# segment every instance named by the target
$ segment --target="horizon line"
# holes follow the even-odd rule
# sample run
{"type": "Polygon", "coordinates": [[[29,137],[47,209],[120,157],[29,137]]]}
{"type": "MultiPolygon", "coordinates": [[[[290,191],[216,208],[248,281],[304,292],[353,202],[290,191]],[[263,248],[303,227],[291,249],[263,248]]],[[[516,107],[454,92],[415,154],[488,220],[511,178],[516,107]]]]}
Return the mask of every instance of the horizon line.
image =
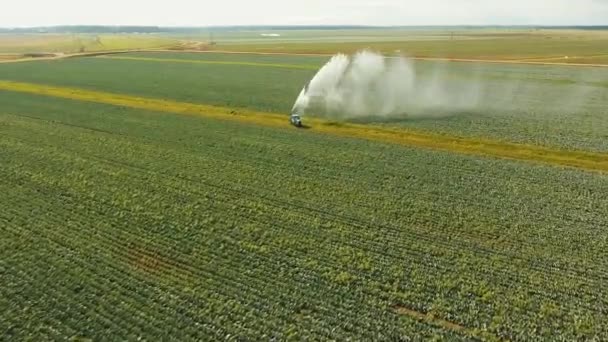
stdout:
{"type": "Polygon", "coordinates": [[[74,28],[79,27],[104,28],[147,28],[170,29],[178,29],[182,28],[193,29],[218,28],[444,28],[448,27],[457,28],[475,28],[498,27],[544,28],[576,28],[581,27],[604,28],[608,28],[608,24],[597,25],[589,24],[548,25],[548,24],[537,25],[533,24],[448,24],[444,25],[440,24],[418,25],[370,25],[348,24],[299,24],[289,25],[285,24],[243,25],[185,25],[181,26],[177,25],[140,25],[130,24],[126,25],[114,24],[60,24],[56,25],[28,26],[0,26],[0,29],[11,30],[41,29],[56,28],[74,28]]]}

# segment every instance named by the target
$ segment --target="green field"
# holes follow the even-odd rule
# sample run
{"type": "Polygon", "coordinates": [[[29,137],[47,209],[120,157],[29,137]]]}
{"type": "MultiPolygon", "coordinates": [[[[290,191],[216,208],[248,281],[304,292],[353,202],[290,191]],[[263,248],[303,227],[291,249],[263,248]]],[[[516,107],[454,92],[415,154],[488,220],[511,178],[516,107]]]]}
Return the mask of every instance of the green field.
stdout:
{"type": "MultiPolygon", "coordinates": [[[[608,273],[608,175],[603,172],[456,153],[340,136],[341,123],[334,123],[336,132],[248,123],[169,110],[158,111],[33,94],[6,87],[0,91],[0,232],[0,335],[9,340],[62,340],[73,338],[100,340],[483,340],[608,340],[608,273]]],[[[452,86],[467,86],[472,79],[483,86],[483,102],[474,110],[433,117],[361,118],[355,121],[380,129],[438,133],[445,137],[532,144],[557,150],[596,151],[602,159],[608,151],[608,71],[602,68],[419,62],[416,69],[422,79],[440,71],[452,86]]],[[[157,52],[4,64],[0,64],[0,81],[17,81],[233,108],[287,114],[299,90],[328,57],[210,54],[157,52]]]]}
{"type": "MultiPolygon", "coordinates": [[[[417,61],[415,65],[420,77],[429,77],[438,72],[451,82],[453,87],[480,87],[481,102],[473,109],[452,113],[448,117],[386,118],[371,117],[358,120],[464,136],[487,137],[510,141],[576,149],[608,151],[608,123],[606,119],[608,99],[608,69],[546,66],[445,63],[417,61]]],[[[191,102],[283,113],[289,112],[300,89],[329,57],[242,55],[190,53],[147,53],[117,54],[118,59],[98,58],[83,58],[5,65],[0,65],[1,79],[67,86],[191,102]],[[188,61],[216,61],[269,64],[267,67],[235,64],[176,63],[177,59],[188,61]],[[276,67],[276,64],[310,67],[302,68],[276,67]],[[154,61],[121,59],[126,57],[150,59],[154,61]]]]}

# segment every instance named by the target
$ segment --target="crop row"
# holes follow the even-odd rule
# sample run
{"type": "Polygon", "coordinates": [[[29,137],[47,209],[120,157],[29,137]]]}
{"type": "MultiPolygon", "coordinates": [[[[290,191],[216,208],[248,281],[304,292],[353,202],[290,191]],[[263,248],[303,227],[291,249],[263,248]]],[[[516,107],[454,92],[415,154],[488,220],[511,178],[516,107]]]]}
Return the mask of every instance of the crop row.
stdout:
{"type": "MultiPolygon", "coordinates": [[[[328,158],[335,176],[342,173],[344,180],[323,177],[321,153],[306,153],[307,158],[320,164],[300,164],[309,171],[297,174],[298,155],[285,158],[284,149],[266,141],[268,159],[258,158],[245,146],[221,141],[217,149],[196,150],[192,145],[178,148],[175,140],[165,137],[164,142],[143,141],[135,137],[85,133],[76,128],[50,127],[45,131],[35,124],[27,123],[4,136],[2,157],[13,162],[4,166],[5,178],[41,192],[49,210],[58,214],[44,234],[55,234],[53,229],[68,217],[78,219],[55,237],[55,241],[70,241],[76,251],[96,252],[95,243],[109,250],[103,265],[117,259],[125,270],[134,260],[121,240],[136,242],[135,246],[152,248],[153,253],[141,252],[143,259],[176,260],[167,272],[138,272],[140,278],[164,282],[165,290],[177,293],[192,280],[175,271],[188,268],[202,279],[211,276],[205,265],[215,264],[226,271],[234,283],[223,296],[246,295],[253,298],[240,303],[247,308],[261,306],[255,314],[277,324],[274,329],[254,320],[248,322],[251,336],[290,325],[289,310],[274,312],[272,308],[289,307],[281,298],[300,298],[298,305],[306,301],[320,321],[311,325],[332,327],[331,313],[341,313],[338,319],[351,327],[328,334],[363,336],[370,330],[361,323],[388,324],[387,334],[398,334],[396,317],[389,310],[395,300],[424,312],[429,311],[472,328],[494,323],[493,332],[516,339],[518,332],[575,336],[574,330],[536,331],[547,319],[542,312],[550,313],[554,323],[564,325],[576,316],[585,317],[605,311],[605,296],[595,285],[603,281],[602,258],[588,259],[586,271],[571,268],[565,256],[554,256],[551,248],[566,248],[549,244],[531,254],[525,249],[519,259],[509,251],[509,245],[491,244],[490,237],[500,236],[490,195],[464,208],[466,194],[459,196],[446,187],[455,209],[436,212],[454,219],[461,213],[471,215],[479,210],[478,226],[486,224],[495,231],[487,235],[463,227],[454,235],[446,235],[449,226],[427,214],[436,208],[431,200],[441,201],[440,192],[434,192],[422,170],[438,164],[437,173],[454,173],[477,192],[486,184],[500,178],[481,174],[471,183],[476,167],[464,158],[424,157],[417,167],[406,168],[399,159],[394,167],[353,168],[346,153],[332,153],[351,146],[330,147],[328,158]],[[398,190],[372,186],[382,176],[393,178],[398,190]],[[396,195],[403,190],[428,201],[403,201],[396,195]],[[91,242],[86,240],[97,222],[107,224],[91,242]],[[375,190],[379,193],[369,204],[360,199],[375,190]],[[382,216],[389,209],[401,214],[394,219],[382,216]],[[544,263],[533,262],[535,256],[544,254],[544,263]],[[350,183],[356,191],[339,189],[350,183]],[[277,284],[264,292],[265,284],[277,284]],[[348,201],[335,201],[340,194],[348,201]],[[349,305],[339,298],[352,298],[349,305]],[[399,179],[399,169],[408,177],[399,179]],[[311,282],[317,287],[300,287],[311,282]],[[240,275],[246,269],[252,276],[240,275]],[[582,289],[570,292],[559,289],[582,289]]],[[[518,187],[524,197],[527,191],[541,191],[543,186],[529,183],[539,180],[540,175],[532,173],[510,179],[509,186],[518,187]]],[[[561,191],[531,205],[538,208],[562,201],[569,188],[556,185],[561,191]]],[[[564,219],[569,216],[553,214],[535,221],[534,230],[564,219]]],[[[32,192],[10,202],[26,208],[44,207],[44,202],[27,204],[32,192]]],[[[601,316],[589,319],[592,326],[587,336],[601,336],[601,316]]],[[[247,315],[242,313],[218,324],[236,332],[234,320],[247,315]]],[[[422,156],[409,150],[398,150],[410,162],[422,156]]],[[[220,280],[199,289],[215,292],[222,285],[220,280]]],[[[578,177],[579,185],[593,184],[595,178],[578,177]]],[[[585,220],[571,221],[580,225],[575,233],[585,233],[585,220]]],[[[581,261],[595,250],[575,255],[581,261]]],[[[253,135],[249,145],[259,148],[253,135]]],[[[516,203],[508,196],[499,200],[516,203]]],[[[565,212],[575,213],[573,204],[565,212]]],[[[437,179],[437,187],[446,185],[437,179]]]]}
{"type": "MultiPolygon", "coordinates": [[[[121,249],[121,241],[114,240],[116,239],[141,238],[141,235],[130,236],[123,231],[107,232],[110,234],[120,234],[122,238],[112,238],[111,236],[105,237],[109,240],[104,243],[104,239],[95,238],[94,242],[96,247],[89,247],[94,249],[88,252],[83,247],[90,244],[92,242],[87,240],[87,236],[90,237],[86,231],[80,231],[83,236],[78,235],[79,231],[78,228],[82,229],[82,225],[86,225],[91,220],[95,218],[90,215],[79,217],[79,212],[70,212],[69,216],[71,219],[70,227],[65,228],[74,228],[67,230],[65,235],[51,230],[45,232],[55,240],[69,246],[76,250],[80,250],[83,254],[73,256],[76,258],[82,257],[103,251],[112,255],[114,259],[130,259],[132,256],[127,256],[122,258],[118,257],[122,254],[126,253],[122,247],[121,249]],[[79,220],[85,220],[82,222],[79,220]]],[[[259,281],[255,279],[244,280],[242,278],[238,280],[245,283],[235,283],[238,289],[227,287],[229,283],[225,277],[225,273],[218,283],[208,283],[211,275],[208,273],[204,273],[195,275],[206,282],[205,286],[210,286],[215,290],[226,291],[233,296],[238,294],[238,296],[248,296],[249,293],[248,288],[257,284],[260,286],[264,285],[268,286],[267,280],[263,280],[263,283],[258,283],[259,281]]],[[[223,272],[234,268],[238,274],[243,267],[247,267],[247,263],[243,263],[240,259],[238,264],[226,265],[219,264],[214,266],[223,272]]],[[[56,218],[55,220],[51,217],[47,219],[47,224],[52,226],[60,223],[62,218],[66,216],[65,214],[56,218]]],[[[155,249],[150,241],[143,241],[139,243],[149,248],[155,249]]],[[[26,206],[28,204],[25,201],[21,203],[11,198],[12,202],[18,205],[26,206]]],[[[236,250],[228,250],[229,255],[239,255],[238,249],[236,250]]],[[[281,298],[297,298],[296,292],[291,295],[285,294],[286,297],[281,296],[281,298]]],[[[32,205],[39,207],[45,203],[43,202],[38,204],[36,200],[32,205]]],[[[115,222],[111,223],[120,226],[125,224],[125,221],[121,224],[119,220],[115,222]]],[[[261,265],[250,265],[251,269],[258,269],[261,265]]],[[[198,303],[191,298],[187,301],[196,305],[198,303]]],[[[188,266],[181,263],[179,269],[188,268],[188,266]]],[[[104,268],[104,263],[99,263],[95,262],[94,265],[97,265],[104,268]]],[[[261,271],[270,273],[272,271],[264,268],[259,271],[261,271]]],[[[179,275],[177,279],[172,279],[171,283],[179,282],[179,275]]],[[[261,320],[263,316],[257,314],[253,316],[261,320]]],[[[265,326],[259,324],[260,322],[255,323],[259,328],[263,328],[265,326]]],[[[317,300],[310,299],[311,305],[315,304],[317,300]]],[[[170,288],[164,289],[168,294],[172,292],[170,288]]],[[[337,333],[336,328],[340,326],[336,322],[336,326],[332,329],[337,333]]],[[[157,245],[161,241],[157,237],[155,240],[157,245]]],[[[168,245],[172,245],[175,241],[168,241],[168,245]]],[[[284,304],[280,306],[284,308],[290,307],[284,304]]],[[[275,288],[271,288],[272,291],[276,291],[280,289],[275,288]]],[[[76,201],[70,205],[77,206],[76,201]]],[[[335,309],[332,310],[332,314],[336,314],[335,309]]],[[[205,260],[199,260],[199,262],[205,263],[205,260]]],[[[201,287],[194,287],[200,291],[201,287]]],[[[276,322],[277,317],[275,314],[274,321],[276,322]]],[[[37,186],[36,189],[41,189],[41,186],[37,186]]],[[[127,221],[126,224],[135,223],[127,221]]],[[[213,253],[211,253],[210,257],[213,259],[213,253]]],[[[105,267],[111,267],[108,263],[105,267]]],[[[276,330],[270,329],[266,331],[274,331],[276,330]]],[[[125,280],[122,278],[120,284],[125,280]]],[[[281,295],[280,291],[275,293],[281,295]]],[[[326,321],[325,324],[326,324],[332,321],[326,321]]],[[[220,258],[215,260],[218,261],[222,259],[220,258]]],[[[99,217],[108,217],[103,215],[99,217]]],[[[283,288],[283,292],[287,289],[283,288]]],[[[83,203],[79,201],[78,203],[83,203]]],[[[68,205],[68,203],[63,204],[68,205]]]]}
{"type": "MultiPolygon", "coordinates": [[[[459,182],[476,181],[482,189],[471,189],[472,193],[456,193],[440,184],[434,188],[425,183],[429,181],[415,172],[425,168],[433,168],[435,172],[449,173],[453,167],[423,159],[414,170],[407,170],[407,163],[411,163],[407,157],[404,165],[396,164],[393,175],[388,170],[373,178],[355,193],[336,192],[326,194],[324,206],[325,213],[338,211],[338,195],[346,195],[354,200],[348,205],[356,206],[360,216],[372,216],[378,209],[378,205],[368,205],[394,199],[395,203],[389,203],[386,209],[395,210],[396,218],[381,216],[374,218],[375,224],[401,227],[408,224],[433,224],[434,229],[424,233],[433,235],[433,239],[443,239],[453,243],[453,236],[447,238],[446,233],[454,234],[455,224],[463,224],[453,219],[465,220],[467,226],[458,230],[458,236],[469,239],[477,239],[476,243],[491,242],[506,234],[495,225],[513,225],[507,219],[515,219],[522,214],[522,208],[537,225],[550,226],[560,225],[577,226],[577,230],[565,229],[559,234],[572,234],[573,238],[583,233],[589,235],[603,218],[601,207],[605,202],[601,195],[605,183],[592,177],[567,177],[567,183],[552,185],[553,193],[547,193],[547,184],[537,183],[538,175],[529,174],[524,177],[512,176],[507,184],[510,189],[517,189],[521,194],[514,198],[507,192],[493,190],[489,193],[483,190],[491,184],[499,185],[500,174],[487,170],[482,174],[469,166],[459,167],[459,182]],[[430,206],[434,214],[420,222],[404,221],[403,211],[420,207],[420,203],[430,206]],[[477,229],[468,218],[472,209],[476,212],[500,210],[501,218],[487,217],[477,229]],[[568,210],[555,211],[547,215],[547,201],[559,207],[566,197],[572,199],[568,210]],[[594,189],[592,193],[575,195],[580,199],[569,197],[572,191],[571,181],[581,185],[575,190],[594,189]],[[384,188],[376,182],[385,177],[391,177],[395,184],[384,188]],[[496,208],[497,199],[516,203],[512,207],[496,208]],[[543,201],[531,201],[532,197],[544,195],[543,201]],[[404,168],[402,179],[398,179],[400,166],[404,168]],[[438,199],[444,203],[432,203],[438,199]],[[439,220],[442,215],[448,218],[439,220]],[[407,196],[400,196],[400,192],[407,196]]],[[[337,188],[346,188],[351,179],[347,177],[329,179],[313,176],[322,172],[322,166],[309,163],[298,164],[290,160],[279,163],[245,154],[240,158],[230,150],[208,149],[203,156],[180,152],[149,144],[135,146],[131,143],[120,143],[112,138],[111,150],[103,152],[104,146],[92,146],[86,150],[93,156],[106,156],[112,153],[137,153],[143,156],[156,154],[163,157],[158,171],[162,173],[170,165],[179,165],[177,176],[187,175],[186,180],[209,183],[209,180],[230,179],[225,170],[237,169],[240,177],[238,184],[233,181],[225,184],[239,191],[254,194],[266,198],[277,198],[277,202],[290,203],[294,205],[302,198],[312,197],[330,181],[337,188]],[[266,167],[272,177],[287,177],[294,180],[269,189],[260,178],[256,177],[257,171],[256,166],[266,167]],[[290,196],[291,192],[304,194],[300,196],[290,196]],[[253,175],[245,180],[246,175],[253,175]]],[[[523,246],[529,254],[537,252],[538,243],[519,238],[511,245],[501,243],[501,248],[512,248],[514,252],[504,256],[517,257],[523,246]]],[[[368,170],[349,166],[348,171],[358,178],[369,177],[368,170]]],[[[130,165],[142,167],[155,167],[156,159],[130,165]]],[[[561,273],[566,271],[553,262],[550,267],[557,267],[561,273]]],[[[88,141],[76,139],[79,144],[86,146],[88,141]]],[[[552,237],[561,244],[570,242],[552,237]]],[[[547,248],[559,248],[559,245],[546,245],[547,248]]],[[[563,251],[571,250],[570,245],[565,245],[563,251]]],[[[500,163],[496,162],[485,166],[489,168],[500,163]]],[[[535,259],[543,258],[541,254],[533,255],[535,259]]],[[[68,150],[70,145],[66,144],[60,147],[68,150]]],[[[279,150],[272,153],[283,154],[285,150],[279,150]]],[[[129,167],[129,163],[123,163],[119,166],[129,167]]],[[[570,171],[566,176],[579,174],[570,171]]],[[[567,271],[577,273],[577,268],[567,271]]],[[[598,271],[605,269],[598,264],[598,271]]],[[[570,254],[568,263],[572,262],[570,254]]]]}
{"type": "MultiPolygon", "coordinates": [[[[71,235],[64,238],[68,239],[72,242],[85,240],[82,238],[77,237],[79,236],[73,236],[70,234],[71,235]]],[[[237,269],[237,273],[242,272],[242,270],[241,270],[244,266],[247,270],[247,263],[240,263],[236,265],[233,265],[233,267],[236,266],[241,268],[237,269]]],[[[243,289],[238,290],[240,291],[234,292],[233,291],[233,295],[238,293],[239,294],[243,293],[245,294],[248,292],[243,289]]],[[[77,212],[70,212],[69,215],[70,217],[74,217],[74,219],[77,219],[77,212]]],[[[274,273],[269,270],[262,269],[261,271],[264,271],[264,274],[272,274],[274,273]]],[[[157,236],[155,236],[154,240],[157,244],[161,239],[157,236]]],[[[270,260],[265,261],[270,265],[276,262],[277,261],[270,260]]],[[[83,217],[84,222],[85,224],[88,220],[92,220],[92,218],[83,217]]],[[[80,200],[71,204],[75,206],[78,205],[75,203],[82,203],[84,201],[80,200]]],[[[311,305],[317,302],[313,299],[306,300],[311,302],[311,305]]],[[[65,200],[70,197],[66,195],[66,194],[62,192],[65,195],[61,198],[65,200]]],[[[220,288],[223,286],[221,285],[226,286],[226,284],[216,284],[215,286],[216,286],[220,288]]],[[[36,189],[40,189],[44,187],[40,184],[36,186],[36,189]]],[[[259,265],[255,266],[252,266],[251,269],[257,269],[261,266],[259,265]]],[[[250,281],[245,281],[246,284],[252,285],[252,280],[248,280],[250,281]]],[[[149,248],[149,245],[150,241],[145,241],[144,245],[148,245],[149,248]]],[[[337,307],[339,307],[340,306],[336,306],[336,307],[332,309],[334,315],[337,307]]],[[[168,244],[171,245],[172,242],[176,242],[174,241],[169,240],[168,244]]],[[[105,213],[101,213],[107,215],[100,216],[103,217],[107,217],[109,216],[105,213]]],[[[142,234],[137,234],[137,237],[141,238],[142,234]]],[[[263,280],[264,284],[268,283],[268,280],[263,280]]],[[[297,297],[295,296],[289,296],[286,298],[297,297]]],[[[116,218],[119,220],[118,222],[121,222],[119,217],[116,218]]],[[[315,291],[315,293],[319,294],[319,291],[315,291]]],[[[233,251],[234,253],[238,253],[237,251],[233,251]]],[[[223,257],[225,258],[228,256],[224,255],[223,257]]],[[[88,204],[85,200],[84,204],[85,203],[88,204]]],[[[140,224],[142,223],[140,222],[136,222],[140,224]]],[[[203,277],[206,279],[209,277],[203,277]]],[[[274,294],[278,296],[278,293],[274,294]]],[[[255,324],[259,325],[259,322],[255,324]]],[[[123,220],[127,218],[122,218],[123,220]]],[[[341,297],[335,297],[337,298],[335,299],[339,298],[341,297]]],[[[120,225],[120,223],[116,224],[120,225]]],[[[337,326],[333,328],[335,329],[337,326]]],[[[55,186],[57,185],[56,183],[55,186]]],[[[66,204],[68,203],[63,203],[66,204]]],[[[123,234],[124,236],[124,231],[123,234]]],[[[208,284],[211,285],[213,284],[208,284]]]]}

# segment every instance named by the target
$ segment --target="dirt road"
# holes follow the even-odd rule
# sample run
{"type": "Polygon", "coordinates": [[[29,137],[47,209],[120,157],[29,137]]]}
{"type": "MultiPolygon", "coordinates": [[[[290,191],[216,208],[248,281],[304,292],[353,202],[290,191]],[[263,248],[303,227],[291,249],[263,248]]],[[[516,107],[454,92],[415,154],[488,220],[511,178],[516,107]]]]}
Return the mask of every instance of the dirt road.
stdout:
{"type": "MultiPolygon", "coordinates": [[[[84,57],[135,52],[171,52],[176,53],[180,52],[197,53],[233,54],[252,55],[272,55],[295,56],[312,56],[329,57],[333,54],[294,53],[272,52],[240,51],[212,50],[200,51],[202,50],[179,50],[157,49],[135,49],[131,50],[107,51],[66,54],[56,54],[52,57],[26,58],[22,58],[3,60],[0,59],[0,63],[8,63],[25,62],[45,60],[53,60],[65,58],[84,57]]],[[[481,63],[506,64],[540,65],[557,66],[594,67],[608,67],[608,64],[573,63],[559,62],[547,62],[547,60],[556,60],[565,59],[562,57],[549,57],[545,58],[541,57],[536,58],[513,60],[482,59],[449,58],[429,57],[408,57],[414,60],[446,62],[481,63]]],[[[583,57],[571,57],[574,59],[583,57]]]]}

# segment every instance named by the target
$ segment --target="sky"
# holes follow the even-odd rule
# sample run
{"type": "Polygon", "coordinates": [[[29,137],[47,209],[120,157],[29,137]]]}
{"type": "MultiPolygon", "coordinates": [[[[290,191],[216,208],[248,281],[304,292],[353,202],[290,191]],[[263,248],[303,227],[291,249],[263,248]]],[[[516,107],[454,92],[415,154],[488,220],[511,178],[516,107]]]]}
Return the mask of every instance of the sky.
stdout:
{"type": "Polygon", "coordinates": [[[27,0],[7,1],[0,12],[0,27],[19,27],[65,25],[137,25],[182,26],[248,25],[451,25],[608,25],[608,0],[298,0],[170,0],[27,0]]]}

